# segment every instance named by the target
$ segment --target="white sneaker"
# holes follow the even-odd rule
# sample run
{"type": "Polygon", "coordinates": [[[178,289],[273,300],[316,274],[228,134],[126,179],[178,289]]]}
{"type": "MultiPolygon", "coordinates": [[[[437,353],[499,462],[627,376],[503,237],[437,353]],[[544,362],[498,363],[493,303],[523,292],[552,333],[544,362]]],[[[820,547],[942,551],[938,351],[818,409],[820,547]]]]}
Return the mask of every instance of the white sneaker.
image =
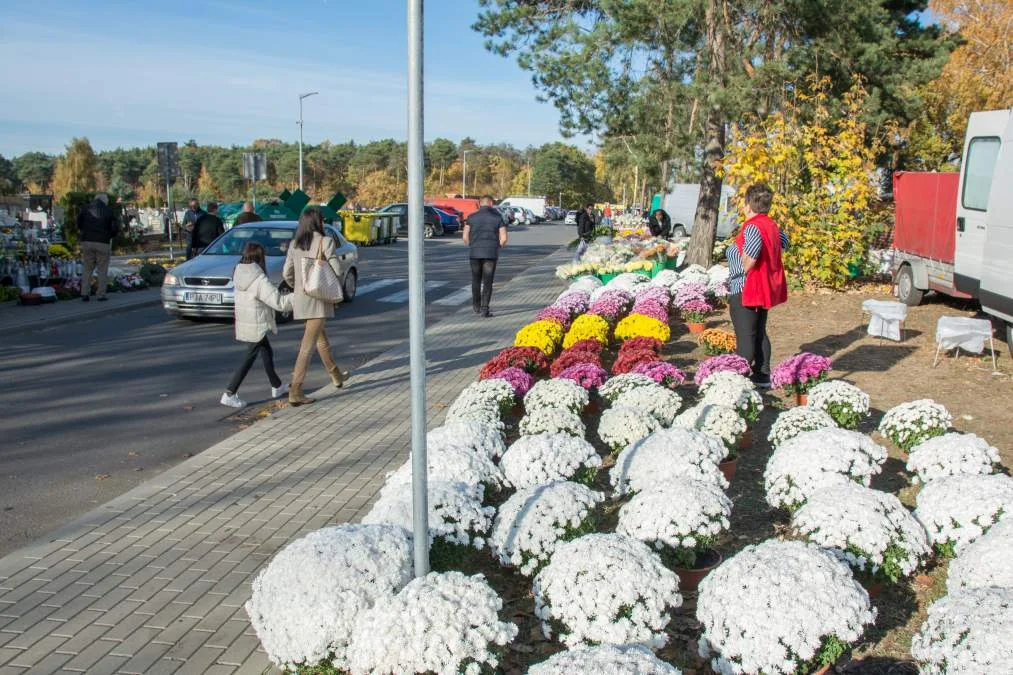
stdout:
{"type": "Polygon", "coordinates": [[[289,384],[284,383],[277,387],[271,387],[271,397],[275,399],[279,398],[287,394],[289,390],[289,384]]]}
{"type": "Polygon", "coordinates": [[[226,392],[221,395],[220,403],[223,405],[235,408],[242,408],[246,406],[246,403],[236,394],[230,394],[226,392]]]}

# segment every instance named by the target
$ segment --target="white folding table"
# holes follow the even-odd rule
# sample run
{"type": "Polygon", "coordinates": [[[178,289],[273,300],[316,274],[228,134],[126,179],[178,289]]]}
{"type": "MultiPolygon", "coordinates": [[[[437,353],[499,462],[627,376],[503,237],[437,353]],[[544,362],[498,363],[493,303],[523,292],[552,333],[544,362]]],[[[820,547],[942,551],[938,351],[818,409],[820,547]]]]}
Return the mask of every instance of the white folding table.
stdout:
{"type": "Polygon", "coordinates": [[[940,352],[956,348],[958,358],[960,349],[973,353],[979,354],[983,353],[986,340],[989,344],[993,366],[996,371],[996,358],[993,337],[993,328],[991,322],[986,319],[977,319],[966,317],[953,317],[943,316],[937,321],[936,338],[937,347],[933,364],[934,368],[938,363],[940,352]]]}

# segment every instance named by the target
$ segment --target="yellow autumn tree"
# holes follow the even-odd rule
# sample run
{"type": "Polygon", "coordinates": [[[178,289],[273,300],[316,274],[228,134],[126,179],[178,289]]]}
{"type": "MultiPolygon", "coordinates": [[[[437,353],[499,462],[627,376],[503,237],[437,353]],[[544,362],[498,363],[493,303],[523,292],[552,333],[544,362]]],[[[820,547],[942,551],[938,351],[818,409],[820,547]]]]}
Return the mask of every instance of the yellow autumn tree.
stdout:
{"type": "Polygon", "coordinates": [[[366,174],[358,183],[354,197],[354,201],[365,206],[380,207],[392,202],[402,202],[406,200],[407,194],[407,184],[403,181],[398,181],[387,170],[378,170],[366,174]]]}
{"type": "Polygon", "coordinates": [[[202,201],[214,201],[218,196],[220,191],[216,183],[211,175],[208,171],[206,166],[202,166],[200,172],[197,183],[197,196],[202,201]]]}
{"type": "Polygon", "coordinates": [[[87,138],[73,138],[67,147],[65,155],[57,159],[53,174],[52,187],[54,196],[59,198],[70,192],[92,192],[96,190],[96,177],[98,166],[95,154],[87,138]]]}
{"type": "Polygon", "coordinates": [[[723,167],[724,180],[735,189],[738,208],[743,213],[745,189],[753,183],[767,183],[775,192],[771,215],[789,236],[791,245],[785,256],[785,265],[791,282],[802,285],[841,289],[850,279],[849,265],[861,264],[867,252],[865,233],[876,217],[871,209],[878,195],[875,159],[881,148],[879,141],[870,137],[861,115],[867,92],[857,83],[838,104],[830,104],[828,79],[811,79],[797,92],[797,98],[782,111],[735,127],[723,167]]]}

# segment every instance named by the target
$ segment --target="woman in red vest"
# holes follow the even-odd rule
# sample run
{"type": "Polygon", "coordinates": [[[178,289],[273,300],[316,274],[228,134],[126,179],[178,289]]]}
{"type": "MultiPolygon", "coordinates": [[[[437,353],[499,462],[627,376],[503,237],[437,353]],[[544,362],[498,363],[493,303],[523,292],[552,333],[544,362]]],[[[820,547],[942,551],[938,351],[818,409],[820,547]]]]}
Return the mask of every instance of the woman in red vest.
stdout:
{"type": "Polygon", "coordinates": [[[746,217],[734,244],[725,251],[729,266],[729,308],[737,340],[737,353],[749,362],[753,371],[752,379],[759,387],[770,387],[771,348],[766,326],[769,309],[787,300],[787,289],[781,253],[788,245],[788,238],[768,215],[774,193],[767,185],[757,184],[749,187],[746,192],[746,217]]]}

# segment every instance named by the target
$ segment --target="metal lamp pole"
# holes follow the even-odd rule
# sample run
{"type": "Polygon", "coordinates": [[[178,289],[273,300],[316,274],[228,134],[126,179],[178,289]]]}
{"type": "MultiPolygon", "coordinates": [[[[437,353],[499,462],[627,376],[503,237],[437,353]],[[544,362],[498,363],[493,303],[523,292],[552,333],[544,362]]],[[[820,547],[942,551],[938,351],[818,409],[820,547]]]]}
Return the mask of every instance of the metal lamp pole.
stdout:
{"type": "Polygon", "coordinates": [[[474,150],[464,150],[463,153],[462,185],[462,191],[461,196],[462,198],[466,197],[466,180],[467,158],[467,154],[474,150]]]}
{"type": "Polygon", "coordinates": [[[304,93],[299,95],[299,119],[298,124],[300,129],[299,136],[299,189],[303,191],[303,100],[320,92],[312,92],[304,93]]]}

